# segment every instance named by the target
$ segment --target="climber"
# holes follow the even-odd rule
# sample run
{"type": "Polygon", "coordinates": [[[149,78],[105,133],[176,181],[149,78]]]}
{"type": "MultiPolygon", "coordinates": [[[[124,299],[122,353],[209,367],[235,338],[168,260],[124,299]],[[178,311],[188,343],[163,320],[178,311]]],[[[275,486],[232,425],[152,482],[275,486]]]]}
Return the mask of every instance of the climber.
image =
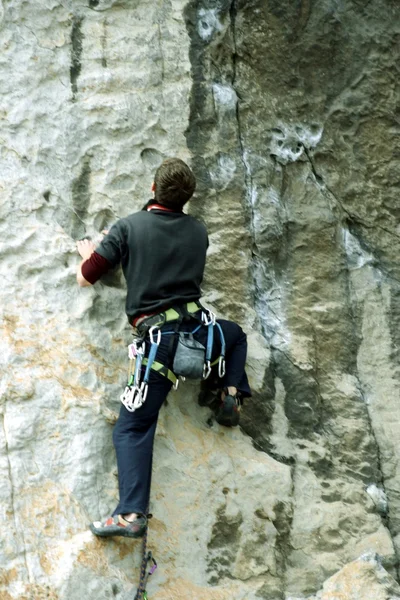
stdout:
{"type": "Polygon", "coordinates": [[[164,161],[156,171],[152,188],[154,196],[142,210],[119,220],[105,236],[97,248],[92,241],[85,239],[77,242],[77,249],[82,259],[77,271],[77,281],[80,286],[92,285],[111,268],[121,264],[127,285],[126,312],[134,333],[143,341],[142,347],[144,360],[138,377],[147,377],[146,394],[140,392],[138,386],[128,386],[113,433],[113,438],[117,459],[120,500],[111,517],[91,524],[90,529],[97,536],[105,537],[118,535],[135,538],[142,537],[147,529],[147,515],[150,491],[154,437],[159,411],[176,378],[173,372],[175,355],[182,336],[190,338],[192,344],[207,350],[208,366],[212,365],[209,390],[203,388],[199,401],[203,405],[214,401],[217,422],[226,426],[237,426],[242,399],[251,395],[244,367],[247,348],[246,336],[237,323],[224,320],[212,321],[212,316],[199,303],[208,242],[206,226],[182,210],[195,191],[196,181],[191,169],[179,158],[171,158],[164,161]],[[221,353],[226,361],[226,373],[221,372],[221,353]],[[149,350],[155,346],[156,361],[149,350]],[[218,382],[218,368],[223,376],[218,382]],[[215,328],[220,334],[212,335],[215,328]]]}

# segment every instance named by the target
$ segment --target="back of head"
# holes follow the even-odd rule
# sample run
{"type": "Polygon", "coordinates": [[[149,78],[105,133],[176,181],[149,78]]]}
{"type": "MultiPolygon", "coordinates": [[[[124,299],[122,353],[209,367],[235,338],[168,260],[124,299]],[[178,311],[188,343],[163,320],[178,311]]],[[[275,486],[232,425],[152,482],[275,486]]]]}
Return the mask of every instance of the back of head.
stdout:
{"type": "Polygon", "coordinates": [[[169,158],[164,161],[157,170],[154,177],[155,191],[155,201],[170,208],[180,211],[184,205],[192,196],[196,187],[196,180],[194,174],[185,162],[178,158],[169,158]]]}

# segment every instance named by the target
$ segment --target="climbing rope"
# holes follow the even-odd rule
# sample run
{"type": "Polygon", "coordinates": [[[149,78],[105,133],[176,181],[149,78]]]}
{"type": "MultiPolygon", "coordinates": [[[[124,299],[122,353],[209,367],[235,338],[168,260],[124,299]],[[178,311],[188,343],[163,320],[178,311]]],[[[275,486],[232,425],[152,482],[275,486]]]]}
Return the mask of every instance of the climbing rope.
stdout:
{"type": "Polygon", "coordinates": [[[157,564],[150,551],[147,553],[147,534],[148,530],[147,527],[145,533],[142,539],[142,560],[140,569],[140,573],[139,586],[136,593],[134,600],[148,600],[146,589],[147,582],[149,577],[153,574],[157,567],[157,564]],[[152,565],[148,571],[148,564],[151,563],[152,565]]]}

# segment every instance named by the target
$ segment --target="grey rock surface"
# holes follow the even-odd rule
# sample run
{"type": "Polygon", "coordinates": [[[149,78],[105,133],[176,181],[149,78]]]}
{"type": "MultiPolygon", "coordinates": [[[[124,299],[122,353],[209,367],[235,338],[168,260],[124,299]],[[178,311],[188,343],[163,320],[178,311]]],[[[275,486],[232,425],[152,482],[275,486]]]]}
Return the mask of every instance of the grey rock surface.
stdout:
{"type": "Polygon", "coordinates": [[[149,584],[149,595],[156,600],[184,599],[209,600],[379,600],[400,598],[397,580],[400,548],[399,351],[400,344],[399,199],[399,58],[400,6],[393,0],[358,1],[152,0],[12,0],[0,2],[1,153],[0,181],[1,325],[0,348],[0,504],[5,530],[0,542],[0,599],[95,600],[134,597],[141,550],[132,540],[98,540],[87,529],[88,522],[110,513],[117,501],[116,467],[111,435],[126,377],[129,330],[124,313],[125,287],[120,271],[87,290],[76,287],[76,241],[86,235],[97,240],[103,228],[140,207],[149,197],[153,172],[164,157],[176,155],[191,163],[199,184],[190,212],[205,221],[211,238],[203,298],[221,316],[241,322],[249,337],[248,371],[255,396],[244,406],[240,430],[227,431],[210,420],[210,410],[196,406],[197,385],[186,382],[162,410],[156,439],[149,544],[160,564],[149,584]]]}
{"type": "Polygon", "coordinates": [[[378,556],[371,553],[366,553],[358,559],[347,565],[325,582],[322,590],[315,595],[315,600],[357,600],[360,598],[372,598],[375,600],[394,600],[400,598],[400,586],[383,568],[378,556]]]}

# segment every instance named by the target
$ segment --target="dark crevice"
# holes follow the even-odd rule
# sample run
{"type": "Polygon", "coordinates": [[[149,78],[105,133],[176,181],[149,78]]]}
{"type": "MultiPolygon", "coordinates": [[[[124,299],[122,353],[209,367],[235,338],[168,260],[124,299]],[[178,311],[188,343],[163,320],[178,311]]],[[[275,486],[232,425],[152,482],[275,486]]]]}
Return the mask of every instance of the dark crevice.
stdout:
{"type": "MultiPolygon", "coordinates": [[[[257,243],[257,239],[255,227],[254,185],[250,164],[246,158],[241,119],[240,110],[241,95],[236,85],[237,75],[238,56],[236,32],[237,6],[237,0],[232,0],[229,11],[230,19],[230,26],[232,41],[232,51],[231,55],[232,67],[231,85],[236,95],[236,113],[237,135],[241,162],[243,166],[245,194],[246,198],[245,210],[248,216],[252,247],[252,255],[250,261],[250,274],[253,282],[251,293],[251,299],[253,307],[257,307],[257,284],[256,273],[263,270],[263,263],[257,243]]],[[[268,335],[261,322],[259,325],[261,335],[268,340],[268,335]]]]}
{"type": "Polygon", "coordinates": [[[106,57],[107,47],[107,20],[105,19],[103,23],[103,32],[101,38],[102,55],[101,62],[103,68],[107,68],[107,61],[106,57]]]}
{"type": "Polygon", "coordinates": [[[287,464],[290,459],[283,457],[275,451],[274,447],[269,440],[272,433],[271,423],[275,408],[274,400],[276,395],[274,376],[274,370],[270,365],[265,371],[261,390],[253,393],[251,402],[245,402],[246,409],[243,413],[241,419],[241,429],[251,438],[255,449],[262,452],[266,453],[280,462],[287,464]]]}
{"type": "Polygon", "coordinates": [[[72,183],[72,197],[73,207],[77,215],[82,219],[87,215],[87,212],[90,201],[90,180],[91,170],[89,157],[85,157],[80,174],[72,183]]]}
{"type": "Polygon", "coordinates": [[[321,421],[320,408],[321,402],[319,385],[312,374],[303,370],[290,359],[287,354],[278,349],[273,349],[272,354],[275,362],[275,366],[277,377],[281,380],[285,390],[285,400],[284,405],[285,415],[288,421],[289,427],[288,436],[293,439],[301,438],[308,439],[312,439],[317,431],[321,421]]]}
{"type": "MultiPolygon", "coordinates": [[[[189,57],[191,68],[192,87],[190,94],[190,109],[189,124],[185,134],[188,148],[192,154],[192,166],[197,182],[196,193],[207,202],[212,185],[204,154],[204,149],[208,141],[209,133],[212,125],[206,122],[205,113],[205,107],[207,99],[207,92],[205,82],[205,44],[199,35],[197,28],[197,22],[198,0],[193,0],[185,6],[184,15],[187,29],[190,40],[189,57]]],[[[190,212],[195,218],[203,219],[203,208],[199,203],[193,202],[190,212]]]]}
{"type": "Polygon", "coordinates": [[[310,164],[312,172],[315,178],[315,179],[319,185],[324,185],[323,178],[317,172],[314,161],[309,150],[306,146],[302,145],[304,150],[304,152],[310,164]]]}
{"type": "Polygon", "coordinates": [[[77,82],[81,71],[82,42],[83,42],[82,25],[83,20],[82,17],[74,16],[72,21],[71,40],[71,55],[70,78],[72,94],[72,100],[75,101],[78,90],[77,82]]]}
{"type": "Polygon", "coordinates": [[[316,425],[315,430],[320,433],[323,431],[324,425],[324,404],[319,381],[320,370],[319,368],[320,358],[318,350],[318,340],[316,328],[314,327],[313,323],[310,323],[312,332],[313,346],[315,354],[313,364],[313,377],[316,385],[318,400],[318,421],[316,425]]]}
{"type": "Polygon", "coordinates": [[[165,78],[165,61],[164,57],[162,41],[163,39],[160,22],[159,24],[158,22],[158,40],[161,59],[161,81],[163,85],[165,78]]]}
{"type": "MultiPolygon", "coordinates": [[[[289,504],[282,502],[278,502],[274,507],[275,518],[273,523],[277,531],[276,548],[276,559],[279,576],[282,580],[282,584],[283,599],[286,586],[287,559],[293,549],[290,539],[291,539],[291,532],[293,517],[293,504],[289,504]]],[[[290,497],[293,498],[294,494],[294,467],[291,470],[291,477],[292,487],[290,497]]]]}
{"type": "Polygon", "coordinates": [[[316,400],[316,414],[313,431],[317,432],[321,432],[323,425],[322,410],[323,402],[320,387],[318,374],[318,366],[319,360],[317,348],[317,340],[316,331],[311,322],[310,324],[313,336],[313,345],[315,352],[315,358],[313,368],[313,372],[303,369],[293,361],[287,353],[278,348],[271,345],[271,349],[274,353],[276,352],[282,356],[291,363],[292,367],[298,372],[299,376],[305,375],[311,379],[315,384],[316,400]]]}
{"type": "MultiPolygon", "coordinates": [[[[241,120],[240,107],[241,95],[237,88],[237,76],[238,56],[236,32],[237,6],[237,0],[232,0],[229,13],[232,42],[232,73],[231,84],[237,98],[236,107],[237,136],[244,173],[244,184],[247,198],[246,209],[250,217],[250,231],[252,238],[253,253],[250,267],[253,280],[253,292],[252,296],[253,306],[257,306],[257,288],[256,273],[263,261],[258,257],[259,251],[257,244],[255,225],[254,190],[254,184],[250,165],[247,158],[243,138],[243,130],[241,120]]],[[[281,585],[282,598],[284,597],[285,581],[287,566],[287,560],[290,550],[290,537],[293,512],[292,506],[288,507],[283,502],[275,507],[276,517],[274,524],[278,533],[275,547],[277,564],[281,585]]],[[[284,457],[276,453],[268,442],[264,440],[262,449],[279,462],[288,465],[294,462],[293,457],[284,457]]],[[[261,331],[263,337],[267,338],[267,332],[261,331]]],[[[262,587],[257,595],[263,597],[262,587]]],[[[260,446],[253,438],[254,445],[260,446]]],[[[292,474],[292,489],[293,487],[293,472],[292,474]]]]}
{"type": "MultiPolygon", "coordinates": [[[[267,440],[262,443],[257,442],[253,437],[252,440],[252,444],[256,450],[267,454],[277,462],[282,464],[286,466],[294,466],[296,462],[294,457],[290,455],[288,456],[283,455],[276,451],[274,446],[267,440]]],[[[252,434],[248,432],[246,428],[242,426],[243,431],[249,435],[249,437],[252,437],[252,434]]]]}
{"type": "Polygon", "coordinates": [[[91,168],[90,163],[90,157],[86,156],[84,159],[80,174],[72,183],[72,208],[69,210],[73,213],[68,217],[70,233],[74,239],[80,239],[85,235],[86,231],[85,218],[87,214],[91,196],[90,187],[91,168]]]}
{"type": "Polygon", "coordinates": [[[240,151],[240,155],[244,171],[244,184],[248,196],[247,209],[250,210],[251,218],[251,230],[253,241],[253,247],[257,250],[256,238],[254,228],[254,208],[252,204],[253,183],[251,171],[250,167],[245,157],[245,150],[243,140],[239,100],[240,102],[240,95],[236,89],[237,67],[238,58],[236,34],[236,23],[237,13],[236,0],[232,0],[229,13],[233,48],[232,51],[232,73],[231,84],[237,98],[236,107],[236,116],[238,136],[238,140],[240,151]]]}
{"type": "Polygon", "coordinates": [[[226,513],[226,507],[224,506],[217,511],[216,520],[213,526],[210,540],[208,544],[207,569],[209,586],[217,585],[223,578],[234,579],[232,575],[232,567],[235,562],[238,547],[242,536],[240,528],[243,522],[243,518],[240,512],[234,516],[228,516],[226,513]]]}
{"type": "Polygon", "coordinates": [[[163,37],[160,24],[159,21],[157,25],[158,31],[158,43],[161,60],[161,90],[162,102],[164,111],[165,113],[165,100],[163,91],[163,87],[165,78],[165,61],[163,49],[163,37]]]}

